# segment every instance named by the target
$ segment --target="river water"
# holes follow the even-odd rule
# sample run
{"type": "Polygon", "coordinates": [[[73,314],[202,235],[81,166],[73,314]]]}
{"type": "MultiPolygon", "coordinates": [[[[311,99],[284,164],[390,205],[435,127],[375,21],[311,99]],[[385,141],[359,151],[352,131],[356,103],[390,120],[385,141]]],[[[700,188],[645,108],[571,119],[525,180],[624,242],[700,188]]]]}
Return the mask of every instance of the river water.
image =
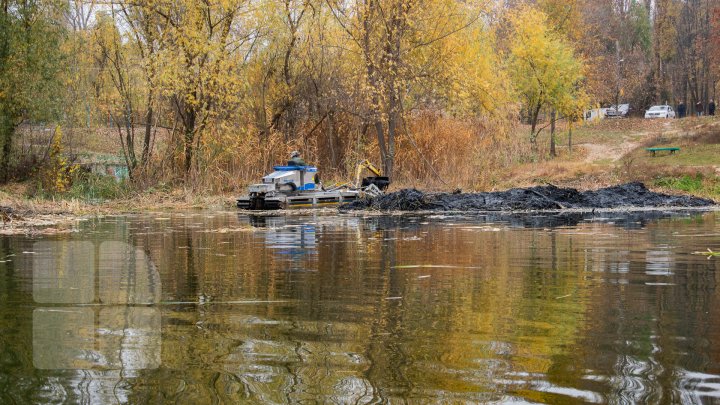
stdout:
{"type": "Polygon", "coordinates": [[[99,218],[82,222],[75,233],[0,238],[0,403],[179,403],[183,404],[248,403],[715,403],[720,402],[720,259],[691,254],[709,248],[720,252],[720,212],[671,212],[503,216],[363,216],[327,215],[252,217],[234,212],[176,212],[99,218]]]}

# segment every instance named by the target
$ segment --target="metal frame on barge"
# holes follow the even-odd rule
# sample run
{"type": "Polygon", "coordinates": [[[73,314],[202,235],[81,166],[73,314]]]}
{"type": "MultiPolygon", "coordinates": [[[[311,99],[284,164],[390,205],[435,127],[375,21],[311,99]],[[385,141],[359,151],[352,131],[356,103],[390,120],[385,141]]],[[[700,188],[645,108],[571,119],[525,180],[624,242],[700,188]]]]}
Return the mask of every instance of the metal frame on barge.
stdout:
{"type": "Polygon", "coordinates": [[[237,199],[237,207],[252,210],[264,210],[298,208],[313,208],[336,205],[356,200],[359,196],[361,191],[345,185],[326,190],[321,182],[315,166],[306,165],[302,166],[292,165],[274,167],[274,172],[264,177],[262,183],[250,185],[248,189],[248,194],[237,199]]]}

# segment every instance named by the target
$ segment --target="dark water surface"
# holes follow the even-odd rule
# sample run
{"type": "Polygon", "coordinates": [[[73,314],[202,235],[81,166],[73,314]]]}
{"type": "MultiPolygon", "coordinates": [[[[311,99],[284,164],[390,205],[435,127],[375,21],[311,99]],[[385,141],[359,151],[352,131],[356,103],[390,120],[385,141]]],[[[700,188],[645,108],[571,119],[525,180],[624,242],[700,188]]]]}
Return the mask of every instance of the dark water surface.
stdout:
{"type": "Polygon", "coordinates": [[[720,399],[720,259],[691,254],[709,248],[720,252],[720,212],[573,215],[569,216],[333,216],[251,217],[233,212],[193,212],[110,217],[83,222],[75,233],[52,236],[0,237],[0,403],[177,403],[186,404],[237,403],[719,403],[720,399]]]}

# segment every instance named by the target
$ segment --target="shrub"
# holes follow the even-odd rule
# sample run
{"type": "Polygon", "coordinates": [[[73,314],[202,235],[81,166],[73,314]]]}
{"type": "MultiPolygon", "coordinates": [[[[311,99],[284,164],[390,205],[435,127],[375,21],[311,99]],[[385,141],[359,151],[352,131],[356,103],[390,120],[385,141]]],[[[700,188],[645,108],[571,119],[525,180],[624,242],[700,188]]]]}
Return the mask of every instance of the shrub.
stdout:
{"type": "Polygon", "coordinates": [[[703,175],[698,173],[694,176],[689,175],[685,175],[678,177],[662,177],[656,180],[655,184],[660,187],[662,187],[679,190],[692,193],[697,192],[703,189],[703,175]]]}
{"type": "Polygon", "coordinates": [[[66,198],[75,198],[87,201],[99,201],[119,198],[124,196],[129,192],[130,188],[128,182],[124,180],[119,182],[112,176],[98,174],[82,171],[78,171],[73,179],[72,185],[63,196],[66,198]]]}
{"type": "Polygon", "coordinates": [[[63,152],[63,138],[61,128],[57,126],[54,133],[50,147],[48,151],[48,159],[40,169],[39,178],[42,190],[51,193],[62,193],[68,190],[72,182],[73,174],[77,171],[78,166],[71,163],[67,157],[63,152]]]}

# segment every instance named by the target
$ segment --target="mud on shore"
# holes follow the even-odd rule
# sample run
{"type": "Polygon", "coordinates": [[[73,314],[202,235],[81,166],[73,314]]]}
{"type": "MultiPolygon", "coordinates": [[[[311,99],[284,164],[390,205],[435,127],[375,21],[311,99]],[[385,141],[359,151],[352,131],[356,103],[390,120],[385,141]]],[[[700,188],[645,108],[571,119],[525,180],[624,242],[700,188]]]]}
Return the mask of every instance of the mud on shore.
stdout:
{"type": "Polygon", "coordinates": [[[595,190],[581,191],[571,188],[562,188],[551,185],[526,188],[518,188],[497,192],[467,193],[427,193],[414,189],[406,189],[372,198],[359,200],[340,206],[341,210],[421,211],[502,211],[613,208],[656,207],[701,207],[712,206],[717,203],[708,199],[690,196],[661,194],[648,190],[643,183],[635,182],[595,190]]]}

